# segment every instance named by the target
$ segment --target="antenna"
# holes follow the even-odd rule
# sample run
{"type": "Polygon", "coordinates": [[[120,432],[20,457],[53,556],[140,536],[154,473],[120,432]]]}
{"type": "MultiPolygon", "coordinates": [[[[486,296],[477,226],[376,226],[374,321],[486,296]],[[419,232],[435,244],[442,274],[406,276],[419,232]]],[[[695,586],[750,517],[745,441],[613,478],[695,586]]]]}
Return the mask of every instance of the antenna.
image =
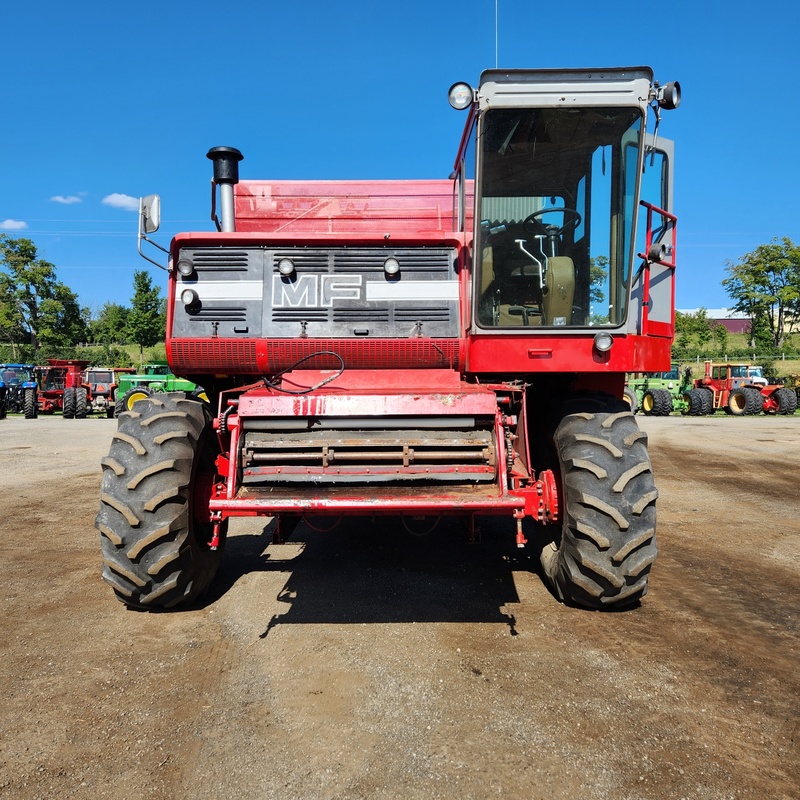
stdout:
{"type": "Polygon", "coordinates": [[[498,44],[498,12],[499,0],[495,0],[495,68],[498,69],[498,51],[499,53],[498,44]]]}

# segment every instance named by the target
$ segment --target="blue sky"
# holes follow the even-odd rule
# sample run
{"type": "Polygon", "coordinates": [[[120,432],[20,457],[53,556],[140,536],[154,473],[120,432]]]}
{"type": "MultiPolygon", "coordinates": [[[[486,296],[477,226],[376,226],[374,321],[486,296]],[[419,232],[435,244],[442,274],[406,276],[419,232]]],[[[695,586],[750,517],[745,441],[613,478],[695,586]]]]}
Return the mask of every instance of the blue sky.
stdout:
{"type": "MultiPolygon", "coordinates": [[[[134,270],[149,267],[136,253],[136,215],[131,199],[155,192],[162,196],[162,227],[156,237],[164,246],[179,231],[209,229],[211,163],[204,156],[210,146],[231,145],[244,152],[240,176],[253,179],[441,178],[450,172],[465,116],[449,108],[445,92],[457,79],[477,84],[481,70],[496,66],[514,68],[651,65],[660,81],[679,80],[684,93],[680,109],[665,113],[660,134],[676,141],[676,211],[679,216],[677,307],[726,307],[725,264],[778,236],[799,241],[800,113],[795,91],[799,61],[794,2],[770,0],[758,6],[732,1],[613,4],[582,0],[554,3],[499,0],[495,35],[495,0],[405,0],[401,2],[172,2],[158,3],[30,2],[5,8],[0,63],[4,92],[0,136],[0,233],[30,238],[84,305],[98,311],[107,300],[129,304],[134,270]]],[[[152,267],[153,281],[164,289],[167,275],[152,267]]]]}

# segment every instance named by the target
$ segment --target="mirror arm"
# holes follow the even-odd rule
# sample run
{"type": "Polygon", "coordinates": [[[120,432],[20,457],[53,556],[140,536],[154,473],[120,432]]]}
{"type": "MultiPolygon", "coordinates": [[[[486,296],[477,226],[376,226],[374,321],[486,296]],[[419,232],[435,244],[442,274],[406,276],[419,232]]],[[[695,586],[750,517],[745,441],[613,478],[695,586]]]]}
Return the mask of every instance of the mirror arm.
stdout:
{"type": "Polygon", "coordinates": [[[169,251],[156,242],[148,238],[145,234],[140,231],[138,237],[137,249],[140,256],[164,271],[169,271],[168,267],[164,266],[148,256],[142,251],[142,240],[146,241],[150,244],[168,255],[169,251]]]}

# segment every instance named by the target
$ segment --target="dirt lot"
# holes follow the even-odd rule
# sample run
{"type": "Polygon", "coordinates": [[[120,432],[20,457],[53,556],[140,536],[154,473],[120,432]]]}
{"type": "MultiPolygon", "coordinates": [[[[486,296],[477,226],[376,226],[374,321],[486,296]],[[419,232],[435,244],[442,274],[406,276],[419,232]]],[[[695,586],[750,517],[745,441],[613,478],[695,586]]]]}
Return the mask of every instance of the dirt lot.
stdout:
{"type": "Polygon", "coordinates": [[[457,524],[446,525],[426,540],[408,539],[385,522],[343,522],[334,533],[322,534],[301,526],[291,544],[273,545],[266,521],[236,521],[213,598],[196,610],[165,615],[126,611],[100,579],[99,540],[92,524],[98,503],[99,458],[107,452],[114,420],[69,421],[58,418],[0,421],[0,516],[3,520],[0,742],[0,799],[44,798],[488,798],[714,798],[799,798],[800,787],[800,418],[641,418],[650,438],[659,499],[659,555],[643,605],[629,612],[600,614],[571,609],[554,601],[524,553],[513,546],[513,527],[506,520],[484,524],[482,543],[469,546],[457,524]]]}

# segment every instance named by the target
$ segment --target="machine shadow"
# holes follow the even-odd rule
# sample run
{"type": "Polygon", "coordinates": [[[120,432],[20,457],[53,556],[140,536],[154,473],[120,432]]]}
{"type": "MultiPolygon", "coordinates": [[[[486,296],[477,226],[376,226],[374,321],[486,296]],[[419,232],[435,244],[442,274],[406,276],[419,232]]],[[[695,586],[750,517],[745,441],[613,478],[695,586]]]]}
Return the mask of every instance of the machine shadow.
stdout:
{"type": "Polygon", "coordinates": [[[288,578],[276,598],[286,609],[272,617],[261,637],[278,625],[437,622],[473,622],[505,624],[514,636],[516,619],[504,607],[519,600],[513,578],[514,570],[536,571],[528,551],[517,550],[509,519],[487,518],[481,522],[481,540],[472,543],[458,518],[444,518],[434,532],[422,538],[409,535],[395,518],[355,518],[344,518],[334,531],[316,531],[303,522],[296,528],[286,546],[271,544],[276,524],[271,521],[259,535],[233,536],[229,539],[220,573],[205,603],[212,603],[226,594],[245,573],[272,571],[288,572],[288,578]]]}

